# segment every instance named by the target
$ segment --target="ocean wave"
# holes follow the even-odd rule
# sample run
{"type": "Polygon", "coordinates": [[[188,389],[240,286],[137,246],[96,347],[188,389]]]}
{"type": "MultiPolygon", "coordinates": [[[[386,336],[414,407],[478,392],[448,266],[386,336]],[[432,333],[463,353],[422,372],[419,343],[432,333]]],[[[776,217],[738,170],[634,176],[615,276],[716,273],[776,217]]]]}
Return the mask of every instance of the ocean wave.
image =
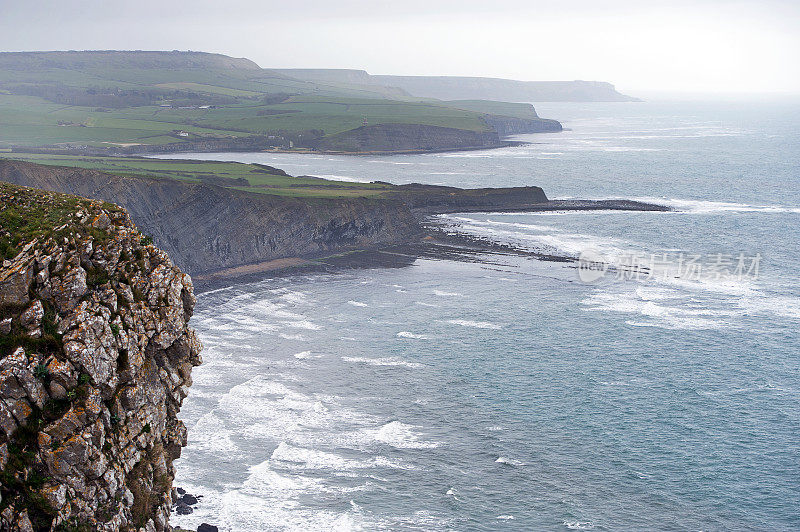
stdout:
{"type": "Polygon", "coordinates": [[[396,448],[403,449],[429,449],[439,447],[439,442],[421,440],[422,436],[419,432],[415,431],[415,427],[403,423],[398,421],[392,421],[377,428],[362,429],[362,433],[378,442],[384,443],[396,448]]]}
{"type": "Polygon", "coordinates": [[[305,351],[297,353],[296,352],[293,356],[297,359],[302,360],[309,359],[320,358],[323,356],[318,354],[314,354],[313,355],[311,351],[305,351]]]}
{"type": "Polygon", "coordinates": [[[796,206],[774,205],[755,205],[742,203],[705,200],[698,200],[671,198],[645,197],[631,198],[631,199],[643,202],[665,204],[679,210],[697,214],[711,214],[729,212],[750,212],[770,214],[781,213],[800,213],[800,207],[796,206]]]}
{"type": "Polygon", "coordinates": [[[484,329],[490,329],[495,330],[502,329],[502,326],[489,322],[466,320],[455,319],[446,321],[449,323],[460,326],[484,329]]]}
{"type": "Polygon", "coordinates": [[[433,291],[434,295],[441,297],[458,297],[462,296],[462,294],[454,292],[449,292],[437,289],[433,291]]]}
{"type": "Polygon", "coordinates": [[[642,327],[656,327],[668,329],[685,329],[696,330],[721,328],[727,326],[730,312],[720,309],[702,308],[689,308],[679,303],[673,306],[658,303],[654,300],[641,298],[636,291],[625,293],[606,291],[596,291],[582,301],[588,311],[604,311],[633,314],[639,314],[647,320],[627,320],[627,325],[642,327]]]}
{"type": "Polygon", "coordinates": [[[524,463],[520,461],[508,458],[503,456],[499,456],[495,461],[495,463],[497,463],[509,466],[515,466],[515,467],[524,465],[524,463]]]}
{"type": "Polygon", "coordinates": [[[195,424],[189,432],[189,441],[193,448],[202,451],[210,451],[216,453],[222,453],[229,456],[239,452],[238,448],[231,439],[232,432],[226,428],[222,420],[212,411],[202,416],[195,424]]]}
{"type": "Polygon", "coordinates": [[[357,301],[351,300],[350,299],[347,303],[350,305],[358,307],[368,307],[369,305],[365,303],[357,301]]]}
{"type": "Polygon", "coordinates": [[[322,328],[309,320],[300,320],[298,321],[282,321],[283,324],[288,327],[309,330],[318,330],[322,328]]]}
{"type": "Polygon", "coordinates": [[[345,458],[337,454],[318,450],[294,446],[282,440],[270,456],[271,461],[287,462],[305,469],[325,469],[344,470],[374,467],[374,461],[368,460],[358,460],[345,458]]]}
{"type": "Polygon", "coordinates": [[[356,357],[342,356],[341,358],[343,361],[355,363],[361,363],[374,366],[389,366],[413,368],[420,368],[425,366],[423,364],[407,361],[394,357],[371,358],[365,357],[356,357]]]}
{"type": "Polygon", "coordinates": [[[419,334],[415,334],[411,332],[407,331],[400,331],[402,332],[398,332],[396,336],[403,338],[414,339],[428,339],[429,337],[425,335],[419,334]]]}
{"type": "Polygon", "coordinates": [[[564,525],[569,529],[574,530],[591,530],[596,526],[592,522],[588,521],[564,521],[564,525]]]}

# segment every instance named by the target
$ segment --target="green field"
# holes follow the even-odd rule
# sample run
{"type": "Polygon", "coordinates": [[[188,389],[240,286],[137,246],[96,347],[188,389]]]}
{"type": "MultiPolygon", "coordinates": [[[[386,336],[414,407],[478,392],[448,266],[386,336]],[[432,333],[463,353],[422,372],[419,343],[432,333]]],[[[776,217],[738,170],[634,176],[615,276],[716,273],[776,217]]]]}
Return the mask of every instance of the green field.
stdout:
{"type": "Polygon", "coordinates": [[[326,180],[321,178],[284,176],[271,172],[269,168],[260,165],[229,162],[156,159],[136,157],[96,157],[42,154],[29,154],[0,152],[0,158],[14,159],[48,165],[94,169],[117,175],[128,175],[175,179],[190,182],[208,182],[213,179],[212,184],[218,184],[222,180],[231,180],[221,186],[257,193],[299,197],[378,197],[389,190],[392,186],[375,183],[358,183],[326,180]],[[246,179],[246,184],[236,180],[246,179]]]}
{"type": "Polygon", "coordinates": [[[193,52],[44,52],[40,53],[0,53],[0,149],[14,147],[57,147],[73,149],[148,146],[207,140],[230,142],[243,137],[273,138],[275,147],[313,147],[312,140],[352,130],[364,124],[417,124],[475,131],[491,131],[483,117],[487,113],[526,118],[537,118],[531,105],[474,101],[452,102],[414,98],[394,88],[302,81],[262,68],[247,60],[193,52]]]}

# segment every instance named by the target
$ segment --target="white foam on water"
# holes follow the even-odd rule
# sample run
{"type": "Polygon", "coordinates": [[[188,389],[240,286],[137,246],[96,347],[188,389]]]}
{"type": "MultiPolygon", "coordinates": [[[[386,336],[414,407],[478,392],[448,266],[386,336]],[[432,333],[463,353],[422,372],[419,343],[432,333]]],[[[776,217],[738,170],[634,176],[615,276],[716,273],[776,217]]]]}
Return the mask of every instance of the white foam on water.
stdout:
{"type": "Polygon", "coordinates": [[[441,297],[462,297],[462,294],[454,292],[449,292],[437,289],[433,291],[434,295],[441,297]]]}
{"type": "Polygon", "coordinates": [[[375,366],[401,367],[412,368],[421,368],[425,365],[418,363],[406,361],[396,357],[369,358],[367,357],[357,357],[341,356],[342,361],[365,364],[375,366]]]}
{"type": "Polygon", "coordinates": [[[762,294],[753,294],[741,298],[738,302],[740,308],[747,313],[753,313],[773,315],[793,319],[800,319],[800,298],[785,297],[762,294]]]}
{"type": "Polygon", "coordinates": [[[313,355],[311,351],[305,351],[297,353],[293,355],[295,358],[300,360],[311,359],[321,358],[323,356],[320,354],[314,354],[313,355]]]}
{"type": "Polygon", "coordinates": [[[448,320],[445,322],[463,327],[467,327],[483,329],[490,329],[495,330],[502,329],[502,326],[489,322],[466,320],[455,319],[451,320],[448,320]]]}
{"type": "Polygon", "coordinates": [[[574,530],[591,530],[596,526],[592,522],[588,521],[564,521],[564,525],[569,529],[574,530]]]}
{"type": "Polygon", "coordinates": [[[513,520],[516,518],[512,515],[500,515],[496,517],[496,519],[503,520],[513,520]]]}
{"type": "Polygon", "coordinates": [[[501,456],[499,456],[495,461],[495,463],[497,463],[509,466],[520,466],[524,465],[524,463],[520,461],[501,456]]]}
{"type": "Polygon", "coordinates": [[[642,298],[637,294],[637,290],[627,292],[605,291],[595,291],[587,298],[582,301],[586,311],[603,311],[633,314],[638,314],[648,319],[644,321],[640,320],[627,320],[628,325],[646,327],[656,327],[668,329],[690,329],[694,330],[722,328],[729,324],[730,312],[723,309],[697,308],[690,308],[679,303],[672,305],[663,304],[663,300],[642,298]]]}
{"type": "Polygon", "coordinates": [[[347,303],[350,305],[357,307],[368,307],[369,305],[365,303],[357,301],[349,300],[347,303]]]}
{"type": "Polygon", "coordinates": [[[226,428],[222,420],[212,411],[200,418],[188,433],[188,439],[192,448],[201,451],[210,451],[227,455],[238,453],[239,449],[231,439],[232,432],[226,428]]]}
{"type": "Polygon", "coordinates": [[[415,301],[415,303],[414,304],[425,307],[435,308],[439,308],[440,306],[435,304],[419,301],[415,301]]]}
{"type": "Polygon", "coordinates": [[[287,462],[305,469],[322,469],[345,470],[368,468],[375,466],[374,459],[362,459],[358,460],[345,458],[337,454],[318,450],[305,448],[294,446],[282,441],[273,452],[270,458],[272,461],[287,462]]]}
{"type": "Polygon", "coordinates": [[[280,333],[279,335],[282,339],[289,340],[297,340],[301,341],[305,340],[305,337],[301,334],[296,334],[280,333]]]}
{"type": "Polygon", "coordinates": [[[645,197],[633,198],[637,201],[650,203],[665,204],[679,210],[695,214],[736,213],[746,213],[748,212],[769,214],[800,213],[800,207],[796,206],[774,205],[755,205],[743,203],[673,198],[645,197]]]}
{"type": "Polygon", "coordinates": [[[425,335],[421,334],[415,334],[411,332],[407,331],[401,331],[396,334],[397,337],[412,339],[428,339],[429,337],[425,335]]]}
{"type": "Polygon", "coordinates": [[[220,529],[238,532],[261,532],[267,530],[279,530],[295,532],[351,532],[376,529],[382,526],[379,522],[369,522],[361,515],[352,511],[340,512],[310,508],[300,504],[298,500],[306,493],[313,490],[313,486],[291,479],[287,483],[284,478],[265,478],[263,483],[250,482],[245,488],[224,493],[219,514],[220,529]],[[291,489],[294,481],[299,489],[291,489]]]}
{"type": "Polygon", "coordinates": [[[288,327],[309,330],[318,330],[322,327],[314,323],[309,320],[300,320],[298,321],[282,321],[283,324],[288,327]]]}
{"type": "Polygon", "coordinates": [[[439,442],[423,440],[421,433],[417,432],[414,426],[397,421],[392,421],[379,427],[364,429],[360,433],[373,440],[400,449],[431,449],[440,446],[439,442]]]}

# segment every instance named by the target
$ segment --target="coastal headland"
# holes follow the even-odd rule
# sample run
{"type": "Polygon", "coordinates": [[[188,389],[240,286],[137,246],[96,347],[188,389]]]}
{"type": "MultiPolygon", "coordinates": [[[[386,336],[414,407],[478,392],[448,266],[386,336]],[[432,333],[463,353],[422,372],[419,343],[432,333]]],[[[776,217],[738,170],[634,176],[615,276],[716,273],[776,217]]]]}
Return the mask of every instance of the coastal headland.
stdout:
{"type": "Polygon", "coordinates": [[[133,155],[151,153],[242,151],[309,151],[325,153],[414,153],[507,147],[509,135],[562,131],[562,125],[556,120],[540,117],[530,101],[629,101],[609,84],[596,82],[523,82],[453,78],[434,78],[421,85],[403,77],[379,80],[366,74],[352,77],[348,71],[286,71],[263,68],[247,59],[200,52],[162,51],[53,51],[47,52],[0,52],[0,150],[75,155],[133,155]],[[429,85],[454,87],[481,86],[477,92],[431,90],[429,85]]]}
{"type": "Polygon", "coordinates": [[[362,183],[334,182],[312,177],[292,177],[276,168],[235,163],[218,163],[229,171],[234,167],[240,175],[252,177],[253,184],[245,177],[224,177],[198,171],[213,169],[213,165],[196,165],[198,179],[166,177],[171,164],[178,165],[176,171],[183,172],[187,161],[115,160],[114,164],[146,165],[135,173],[113,174],[94,169],[46,165],[0,158],[0,181],[103,200],[125,207],[138,228],[169,254],[176,265],[200,281],[238,277],[302,266],[345,253],[418,243],[430,236],[429,219],[431,215],[457,212],[585,210],[635,210],[666,211],[668,207],[625,200],[550,200],[539,186],[469,189],[418,184],[396,185],[382,182],[362,183]]]}

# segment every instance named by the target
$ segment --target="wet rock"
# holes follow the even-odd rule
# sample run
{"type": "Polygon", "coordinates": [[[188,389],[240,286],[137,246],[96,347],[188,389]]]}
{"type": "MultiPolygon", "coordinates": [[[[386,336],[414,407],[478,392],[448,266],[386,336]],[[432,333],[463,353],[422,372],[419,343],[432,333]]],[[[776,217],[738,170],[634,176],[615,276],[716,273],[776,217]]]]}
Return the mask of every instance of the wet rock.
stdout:
{"type": "Polygon", "coordinates": [[[219,531],[218,527],[205,523],[203,523],[198,526],[197,531],[198,532],[219,532],[219,531]]]}
{"type": "Polygon", "coordinates": [[[190,494],[186,493],[181,498],[179,502],[180,503],[192,506],[198,504],[198,498],[190,494]]]}
{"type": "Polygon", "coordinates": [[[177,504],[175,510],[178,515],[187,515],[193,513],[193,508],[190,506],[182,502],[177,504]]]}

